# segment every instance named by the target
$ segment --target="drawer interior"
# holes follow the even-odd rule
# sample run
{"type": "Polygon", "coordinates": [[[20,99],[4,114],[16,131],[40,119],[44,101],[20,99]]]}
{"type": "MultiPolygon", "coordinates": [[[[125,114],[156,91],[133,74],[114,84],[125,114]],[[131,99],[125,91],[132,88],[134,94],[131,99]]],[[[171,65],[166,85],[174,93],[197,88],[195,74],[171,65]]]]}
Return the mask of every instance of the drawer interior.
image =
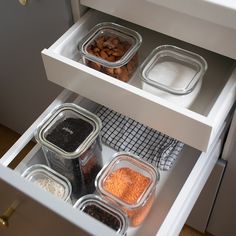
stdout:
{"type": "MultiPolygon", "coordinates": [[[[204,76],[202,86],[199,94],[189,109],[190,110],[207,117],[228,80],[229,77],[233,69],[234,60],[198,47],[154,31],[103,13],[94,10],[90,10],[92,14],[85,18],[84,21],[80,22],[80,26],[71,28],[66,34],[48,49],[64,57],[82,64],[81,56],[78,49],[78,46],[80,42],[92,27],[99,23],[108,21],[117,23],[135,30],[141,34],[143,41],[140,50],[140,65],[153,49],[161,45],[173,45],[198,54],[205,58],[208,64],[208,68],[206,73],[204,76]]],[[[137,72],[130,81],[129,84],[141,90],[142,89],[140,77],[138,71],[137,72]]],[[[110,77],[111,81],[116,79],[110,77]]]]}
{"type": "MultiPolygon", "coordinates": [[[[153,232],[157,232],[159,228],[165,219],[171,208],[180,191],[188,177],[196,162],[201,153],[195,149],[188,146],[186,146],[182,152],[180,156],[176,162],[175,166],[173,166],[171,170],[167,171],[160,171],[160,180],[157,186],[156,202],[153,207],[152,212],[153,217],[149,216],[147,219],[152,219],[152,221],[156,220],[156,224],[152,224],[147,220],[146,220],[142,226],[135,228],[129,227],[127,236],[132,235],[136,235],[137,231],[143,227],[148,228],[153,232]]],[[[30,166],[36,164],[46,164],[43,152],[40,146],[36,145],[32,150],[22,161],[15,169],[15,171],[21,174],[30,166]]],[[[103,152],[104,164],[108,163],[111,159],[111,157],[115,152],[114,150],[107,147],[108,146],[103,146],[103,152]]],[[[68,207],[71,208],[71,203],[69,203],[68,207]]],[[[79,227],[81,222],[78,222],[79,227]]],[[[75,198],[73,202],[77,201],[75,198]]]]}
{"type": "MultiPolygon", "coordinates": [[[[134,228],[129,228],[127,235],[138,235],[139,230],[145,229],[149,229],[149,231],[156,234],[164,221],[179,193],[181,189],[182,189],[190,174],[202,154],[201,152],[189,146],[185,145],[183,149],[176,161],[174,165],[169,171],[160,171],[160,180],[157,186],[157,191],[156,200],[154,204],[150,214],[147,219],[140,227],[134,228]],[[151,223],[155,220],[155,224],[151,223]]],[[[21,175],[24,171],[24,170],[34,164],[47,164],[44,154],[40,145],[36,144],[34,147],[25,157],[14,170],[21,175]]],[[[80,97],[73,101],[73,102],[93,112],[96,108],[98,104],[95,103],[87,99],[80,97]]],[[[103,144],[103,150],[102,155],[104,164],[108,163],[112,159],[112,155],[117,151],[103,144]]],[[[78,211],[72,208],[71,203],[67,206],[73,211],[78,211]]],[[[82,223],[79,221],[77,221],[77,225],[80,227],[82,223]]],[[[95,224],[101,224],[101,223],[95,220],[95,224]]],[[[63,217],[67,218],[66,217],[62,211],[63,217]]],[[[93,232],[93,228],[91,229],[90,233],[93,232]]],[[[45,193],[42,189],[42,195],[45,193]]],[[[78,212],[79,216],[82,213],[78,212]]],[[[89,222],[89,219],[84,219],[89,222]]],[[[73,202],[77,200],[74,198],[73,202]]]]}

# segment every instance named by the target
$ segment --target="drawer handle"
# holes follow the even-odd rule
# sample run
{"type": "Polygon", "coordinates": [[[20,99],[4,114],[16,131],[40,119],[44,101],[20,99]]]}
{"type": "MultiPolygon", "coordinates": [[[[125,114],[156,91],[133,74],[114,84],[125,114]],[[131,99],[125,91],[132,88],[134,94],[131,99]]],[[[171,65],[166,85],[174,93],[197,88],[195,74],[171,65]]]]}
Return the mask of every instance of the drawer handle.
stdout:
{"type": "Polygon", "coordinates": [[[18,205],[19,205],[19,201],[15,200],[17,201],[15,201],[6,209],[2,215],[1,217],[0,215],[0,228],[7,228],[9,225],[9,220],[12,215],[15,211],[18,205]]]}
{"type": "Polygon", "coordinates": [[[22,6],[26,6],[28,4],[28,0],[18,0],[19,2],[22,6]]]}

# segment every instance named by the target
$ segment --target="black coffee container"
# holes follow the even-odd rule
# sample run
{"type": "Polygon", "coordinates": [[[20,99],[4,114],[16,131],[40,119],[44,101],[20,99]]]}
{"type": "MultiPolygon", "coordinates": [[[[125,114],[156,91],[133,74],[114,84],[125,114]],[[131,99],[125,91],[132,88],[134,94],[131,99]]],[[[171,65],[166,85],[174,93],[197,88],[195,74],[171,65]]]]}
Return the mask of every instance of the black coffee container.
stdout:
{"type": "Polygon", "coordinates": [[[102,166],[101,145],[100,137],[101,123],[100,119],[97,116],[81,107],[74,104],[63,104],[54,110],[38,128],[36,134],[36,139],[42,146],[48,165],[53,169],[68,178],[72,186],[72,194],[76,198],[85,194],[93,193],[95,189],[94,181],[98,172],[99,172],[102,166]]]}

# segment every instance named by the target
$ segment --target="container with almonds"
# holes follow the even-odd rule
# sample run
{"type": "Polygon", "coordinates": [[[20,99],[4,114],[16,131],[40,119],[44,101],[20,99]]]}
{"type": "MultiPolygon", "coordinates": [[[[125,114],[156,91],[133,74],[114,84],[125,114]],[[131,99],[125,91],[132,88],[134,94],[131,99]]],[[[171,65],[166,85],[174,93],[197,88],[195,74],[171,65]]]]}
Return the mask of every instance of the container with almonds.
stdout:
{"type": "Polygon", "coordinates": [[[95,26],[87,35],[79,46],[83,61],[86,65],[92,68],[109,75],[122,81],[127,82],[132,76],[138,66],[138,51],[142,41],[140,34],[135,31],[120,25],[113,23],[106,22],[108,23],[101,23],[95,26]]]}

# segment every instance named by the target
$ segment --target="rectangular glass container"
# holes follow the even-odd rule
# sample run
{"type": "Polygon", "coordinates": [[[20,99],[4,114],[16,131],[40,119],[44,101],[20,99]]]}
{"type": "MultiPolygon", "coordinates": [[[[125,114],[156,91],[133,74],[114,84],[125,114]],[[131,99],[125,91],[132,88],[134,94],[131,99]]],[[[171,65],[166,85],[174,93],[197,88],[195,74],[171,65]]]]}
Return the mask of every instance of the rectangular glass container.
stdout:
{"type": "Polygon", "coordinates": [[[75,203],[73,207],[84,212],[89,215],[100,221],[114,230],[121,235],[125,235],[126,232],[128,227],[128,220],[126,214],[120,210],[114,205],[113,205],[109,202],[108,202],[97,195],[93,194],[89,194],[81,198],[75,203]]]}
{"type": "Polygon", "coordinates": [[[102,166],[101,147],[100,135],[101,123],[100,119],[95,115],[88,111],[74,104],[63,104],[54,110],[38,127],[35,135],[36,139],[42,146],[47,162],[50,167],[68,178],[72,185],[72,192],[75,197],[94,192],[95,188],[94,181],[97,174],[100,170],[102,166]]]}
{"type": "Polygon", "coordinates": [[[83,62],[88,66],[99,71],[109,75],[122,81],[127,82],[132,76],[136,70],[138,66],[138,50],[142,42],[142,38],[140,34],[135,31],[123,26],[113,23],[109,22],[105,22],[96,25],[87,35],[79,45],[79,49],[82,56],[83,62]]]}
{"type": "Polygon", "coordinates": [[[22,175],[23,177],[37,185],[46,191],[50,192],[51,193],[57,197],[60,198],[65,201],[70,201],[70,199],[72,188],[70,183],[67,178],[50,168],[44,165],[38,164],[36,164],[31,166],[24,171],[22,175]]]}
{"type": "Polygon", "coordinates": [[[97,191],[100,195],[104,197],[109,201],[114,202],[128,215],[129,221],[130,226],[134,227],[140,225],[143,221],[148,213],[154,201],[157,184],[159,177],[159,172],[151,165],[138,158],[138,157],[132,154],[124,152],[118,152],[114,157],[110,163],[104,167],[99,173],[97,177],[95,182],[97,191]]]}
{"type": "Polygon", "coordinates": [[[171,45],[163,45],[154,49],[142,64],[140,68],[140,72],[142,84],[142,88],[147,91],[171,101],[185,107],[189,107],[193,102],[201,89],[202,79],[207,69],[207,63],[204,58],[197,54],[171,45]]]}

